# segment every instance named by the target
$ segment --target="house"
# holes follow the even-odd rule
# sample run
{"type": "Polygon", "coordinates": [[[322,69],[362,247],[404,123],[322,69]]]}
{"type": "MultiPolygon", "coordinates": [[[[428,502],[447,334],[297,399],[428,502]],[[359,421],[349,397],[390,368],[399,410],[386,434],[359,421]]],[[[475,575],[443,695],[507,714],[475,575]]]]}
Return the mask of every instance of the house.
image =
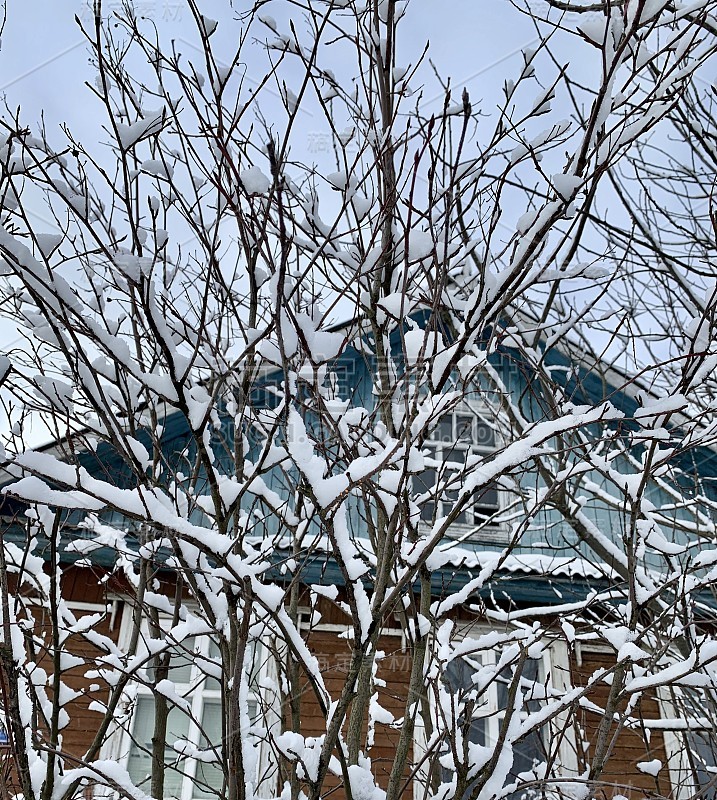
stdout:
{"type": "MultiPolygon", "coordinates": [[[[247,775],[259,797],[346,796],[367,800],[383,791],[417,799],[451,791],[468,798],[479,784],[484,796],[538,794],[609,797],[686,796],[713,791],[712,719],[703,693],[711,672],[714,605],[709,596],[709,561],[681,574],[675,565],[690,551],[689,526],[708,524],[702,511],[681,506],[668,493],[691,471],[688,464],[650,489],[651,506],[675,518],[669,541],[657,523],[645,535],[638,563],[629,551],[628,506],[608,488],[608,478],[635,473],[604,457],[599,447],[617,438],[631,441],[623,458],[638,454],[652,423],[676,405],[639,403],[614,372],[587,371],[557,351],[543,358],[560,381],[566,406],[592,410],[592,417],[564,429],[573,449],[596,448],[589,461],[560,460],[561,470],[576,469],[576,485],[592,489],[592,500],[572,496],[575,514],[568,520],[534,461],[560,431],[553,426],[505,468],[465,489],[473,474],[507,454],[518,412],[534,427],[549,417],[530,370],[505,341],[462,382],[460,399],[433,408],[433,423],[422,445],[423,461],[401,469],[399,461],[414,457],[399,447],[380,478],[370,463],[378,449],[361,439],[376,367],[353,345],[322,374],[331,387],[318,414],[314,394],[297,389],[294,409],[281,409],[282,374],[266,371],[245,396],[210,407],[207,389],[197,385],[187,411],[170,413],[115,446],[63,441],[26,455],[10,466],[3,508],[4,569],[10,581],[3,620],[15,638],[2,657],[7,760],[15,759],[9,795],[18,790],[23,767],[38,785],[52,775],[58,798],[76,793],[133,795],[129,779],[147,795],[194,800],[230,796],[229,775],[247,775]],[[393,499],[406,492],[415,536],[394,531],[400,555],[382,572],[374,514],[391,519],[393,499]],[[362,629],[380,581],[389,581],[378,627],[362,629]],[[133,459],[162,482],[167,491],[138,491],[133,459]],[[341,472],[334,424],[357,449],[351,465],[341,472]],[[231,470],[262,457],[266,463],[241,489],[231,470]],[[326,758],[327,732],[345,697],[345,720],[326,758]],[[243,492],[221,534],[217,532],[218,503],[230,505],[243,492]],[[704,680],[688,682],[678,667],[691,659],[689,671],[703,670],[704,680]],[[420,546],[436,529],[441,535],[424,560],[420,546]],[[228,728],[243,733],[240,748],[227,747],[228,728]],[[356,637],[375,637],[357,661],[356,637]],[[508,765],[490,762],[510,742],[508,765]],[[325,512],[343,494],[343,517],[325,512]],[[152,782],[153,759],[163,761],[160,783],[152,782]],[[694,653],[679,651],[680,637],[689,634],[694,653]],[[372,497],[356,498],[373,479],[372,497]],[[365,755],[343,764],[356,746],[365,755]],[[409,698],[418,674],[421,696],[409,698]],[[315,480],[306,488],[296,471],[315,480]]],[[[711,499],[717,456],[703,447],[684,454],[700,465],[697,483],[711,499]]],[[[402,403],[418,402],[409,383],[402,403]]]]}

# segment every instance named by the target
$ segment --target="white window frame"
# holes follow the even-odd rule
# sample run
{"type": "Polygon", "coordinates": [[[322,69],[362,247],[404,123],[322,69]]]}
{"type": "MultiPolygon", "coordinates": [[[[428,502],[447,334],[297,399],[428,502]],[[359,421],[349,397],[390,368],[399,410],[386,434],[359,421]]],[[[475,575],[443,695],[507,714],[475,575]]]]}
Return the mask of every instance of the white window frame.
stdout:
{"type": "MultiPolygon", "coordinates": [[[[565,642],[556,638],[550,642],[541,654],[541,670],[540,681],[548,683],[549,688],[559,692],[570,689],[570,661],[568,648],[565,642]]],[[[574,778],[578,776],[577,751],[573,727],[565,727],[569,709],[556,715],[555,722],[557,730],[564,731],[559,752],[560,763],[555,766],[558,776],[566,778],[574,778]]],[[[497,701],[497,684],[494,680],[489,689],[489,698],[484,715],[488,720],[487,742],[494,741],[496,732],[502,719],[497,701]]],[[[426,744],[425,727],[421,715],[417,713],[414,726],[414,764],[426,754],[426,744]]],[[[478,623],[455,631],[454,642],[459,642],[468,637],[478,637],[490,633],[492,629],[484,624],[478,623]]],[[[416,772],[413,785],[413,800],[425,800],[424,787],[428,777],[425,761],[416,772]]],[[[490,660],[482,662],[486,666],[497,663],[495,649],[484,651],[490,660]]],[[[435,711],[435,698],[431,692],[431,712],[435,711]]],[[[551,726],[550,720],[545,726],[551,726]]],[[[429,645],[427,657],[431,650],[429,645]]],[[[476,658],[472,653],[469,657],[476,658]]]]}
{"type": "MultiPolygon", "coordinates": [[[[253,677],[257,686],[254,693],[260,708],[269,710],[266,725],[271,735],[280,731],[281,710],[277,705],[278,698],[274,692],[270,693],[266,686],[276,685],[276,669],[273,658],[263,658],[260,652],[259,657],[260,668],[253,677]]],[[[202,735],[196,720],[201,720],[204,701],[221,698],[221,690],[199,687],[200,675],[197,666],[193,661],[189,684],[178,684],[178,696],[182,696],[183,690],[189,688],[191,693],[188,697],[191,707],[187,740],[198,747],[202,735]]],[[[101,749],[100,758],[116,761],[128,770],[130,750],[133,743],[134,719],[122,724],[115,723],[101,749]]],[[[193,792],[197,760],[189,756],[181,759],[183,776],[179,800],[200,800],[193,792]]],[[[123,602],[118,640],[118,647],[125,653],[130,642],[134,623],[132,601],[123,602]]],[[[257,776],[273,774],[276,759],[267,742],[261,742],[258,747],[257,776]]],[[[123,711],[127,711],[135,702],[138,697],[153,697],[152,690],[136,682],[131,682],[122,701],[123,711]]],[[[275,787],[267,781],[258,787],[257,797],[275,797],[275,787]]],[[[199,637],[199,655],[207,656],[210,635],[199,637]]],[[[109,792],[103,787],[97,787],[96,796],[106,796],[109,792]]],[[[169,618],[161,615],[162,620],[169,618]]]]}
{"type": "MultiPolygon", "coordinates": [[[[465,400],[440,415],[433,426],[431,434],[424,440],[423,451],[429,458],[433,457],[426,451],[433,451],[442,454],[445,449],[449,463],[461,464],[460,460],[451,457],[452,452],[469,450],[472,455],[489,456],[497,452],[504,442],[500,430],[492,418],[496,415],[484,404],[465,400]],[[481,423],[491,430],[494,440],[492,445],[482,445],[475,441],[475,434],[471,438],[471,443],[467,446],[462,445],[456,434],[457,421],[459,417],[471,417],[473,428],[481,423]],[[440,421],[449,415],[452,419],[451,442],[445,442],[435,436],[440,436],[440,421]]],[[[508,540],[508,533],[505,524],[498,521],[490,524],[471,522],[453,522],[445,533],[449,538],[469,542],[505,544],[508,540]]],[[[497,504],[498,516],[507,506],[505,494],[496,482],[497,504]]],[[[450,500],[429,500],[434,505],[443,505],[436,517],[446,516],[447,511],[445,507],[450,505],[450,500]]],[[[421,530],[428,530],[430,523],[422,518],[419,523],[421,530]]],[[[441,466],[426,465],[426,469],[435,469],[437,474],[441,466]]],[[[471,504],[468,504],[464,513],[470,513],[471,504]]],[[[436,461],[445,464],[446,460],[439,457],[436,461]]]]}
{"type": "MultiPolygon", "coordinates": [[[[688,800],[700,792],[702,787],[696,787],[693,782],[693,775],[691,766],[688,761],[686,750],[689,745],[685,739],[690,733],[686,730],[678,730],[666,728],[661,728],[667,760],[666,766],[670,782],[670,788],[676,800],[688,800]]],[[[680,719],[680,713],[673,703],[668,687],[662,686],[658,688],[657,695],[661,719],[680,719]]]]}

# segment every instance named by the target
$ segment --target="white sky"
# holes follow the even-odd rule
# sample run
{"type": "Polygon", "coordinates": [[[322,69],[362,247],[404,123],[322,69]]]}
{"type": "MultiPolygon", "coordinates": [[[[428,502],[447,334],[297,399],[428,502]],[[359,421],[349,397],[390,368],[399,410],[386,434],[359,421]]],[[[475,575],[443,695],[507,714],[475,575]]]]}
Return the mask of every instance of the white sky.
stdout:
{"type": "MultiPolygon", "coordinates": [[[[61,126],[65,122],[80,141],[101,141],[102,110],[83,83],[94,80],[95,71],[88,62],[88,49],[74,17],[91,22],[89,0],[7,0],[7,20],[0,51],[0,92],[11,110],[20,107],[22,121],[35,129],[42,114],[51,140],[61,126]]],[[[521,50],[535,41],[535,32],[529,20],[514,9],[507,0],[412,0],[407,17],[401,23],[399,44],[407,60],[419,53],[430,39],[430,57],[443,76],[450,76],[459,97],[462,86],[468,86],[474,106],[482,99],[488,108],[495,108],[503,80],[519,67],[521,50]]],[[[136,11],[153,21],[164,41],[176,40],[178,48],[191,57],[194,38],[194,21],[182,0],[134,0],[136,11]]],[[[227,53],[236,41],[236,24],[228,0],[205,0],[199,4],[204,14],[221,22],[211,43],[220,48],[225,41],[227,53]]],[[[308,160],[322,160],[322,145],[328,132],[325,123],[309,112],[303,115],[308,160]]],[[[15,327],[0,319],[0,351],[17,339],[15,327]]],[[[279,20],[288,15],[288,3],[274,0],[262,8],[262,13],[270,13],[279,20]]],[[[443,97],[437,86],[425,88],[426,105],[441,108],[443,97]]],[[[121,8],[120,0],[104,0],[105,11],[121,8]]],[[[235,0],[233,7],[241,12],[251,5],[247,0],[235,0]]],[[[249,62],[247,75],[251,77],[252,66],[249,62]]],[[[533,0],[533,5],[539,5],[543,0],[533,0]]],[[[262,70],[259,60],[254,68],[262,70]]]]}
{"type": "MultiPolygon", "coordinates": [[[[21,123],[36,133],[42,117],[51,143],[59,146],[67,141],[59,126],[66,124],[78,140],[97,153],[103,139],[104,110],[84,84],[93,82],[97,73],[89,62],[89,51],[74,16],[91,25],[91,0],[7,0],[7,19],[0,50],[0,95],[13,113],[19,106],[21,123]]],[[[429,57],[444,79],[450,76],[456,102],[464,86],[468,88],[474,109],[480,106],[487,114],[494,111],[500,100],[503,83],[508,77],[518,78],[522,64],[521,50],[537,44],[536,32],[529,18],[515,9],[508,0],[411,0],[407,14],[399,26],[397,61],[403,65],[414,62],[430,41],[429,57]]],[[[176,49],[189,58],[197,58],[195,23],[183,0],[135,0],[135,10],[156,25],[161,39],[168,47],[174,40],[176,49]]],[[[307,105],[293,134],[293,156],[304,146],[303,159],[330,168],[329,130],[319,111],[307,105]]],[[[239,34],[229,0],[200,0],[199,5],[205,15],[220,21],[211,41],[217,57],[233,53],[239,34]]],[[[591,48],[570,36],[560,43],[561,57],[591,85],[599,82],[598,61],[584,61],[591,48]]],[[[421,74],[423,93],[423,109],[441,111],[444,96],[427,62],[421,74]]],[[[265,52],[259,44],[246,53],[246,78],[264,74],[265,52]]],[[[272,0],[262,7],[262,14],[274,15],[283,31],[292,7],[284,0],[272,0]]],[[[0,318],[0,354],[19,342],[17,327],[0,318]]],[[[54,226],[39,207],[35,219],[50,232],[54,226]]],[[[351,77],[352,64],[337,64],[337,77],[351,77]]],[[[104,11],[121,10],[121,0],[104,0],[104,11]]],[[[250,0],[233,0],[234,10],[243,12],[251,6],[250,0]]],[[[277,100],[276,112],[264,107],[270,122],[272,113],[284,113],[277,100]]],[[[536,8],[544,5],[544,0],[528,0],[536,8]]]]}

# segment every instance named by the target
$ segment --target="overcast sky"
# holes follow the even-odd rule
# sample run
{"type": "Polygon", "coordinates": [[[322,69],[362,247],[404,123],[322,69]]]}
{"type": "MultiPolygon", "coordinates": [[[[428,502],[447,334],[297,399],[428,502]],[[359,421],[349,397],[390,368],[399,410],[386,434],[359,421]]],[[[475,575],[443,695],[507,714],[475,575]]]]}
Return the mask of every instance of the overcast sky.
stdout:
{"type": "MultiPolygon", "coordinates": [[[[91,4],[84,0],[7,0],[8,14],[0,51],[0,91],[11,109],[21,107],[23,123],[35,128],[42,114],[51,140],[65,122],[79,140],[95,143],[101,140],[102,110],[83,83],[94,80],[95,71],[88,61],[88,49],[75,17],[87,23],[91,22],[91,4]]],[[[482,100],[488,107],[495,108],[503,80],[520,67],[520,50],[534,42],[537,35],[529,19],[515,10],[507,0],[412,0],[407,17],[401,24],[400,47],[407,61],[416,57],[430,39],[430,57],[443,76],[449,76],[458,93],[467,85],[475,107],[482,100]]],[[[191,57],[196,41],[195,23],[182,0],[135,0],[135,11],[154,21],[164,42],[176,41],[178,49],[191,57]]],[[[227,0],[205,0],[198,5],[206,15],[221,21],[212,45],[229,50],[236,43],[237,29],[227,0]]],[[[318,117],[308,108],[302,119],[307,156],[321,161],[328,132],[318,117]]],[[[443,98],[438,84],[426,85],[424,105],[440,108],[443,98]]],[[[280,19],[288,13],[289,5],[281,0],[274,0],[261,10],[280,19]]],[[[0,347],[7,347],[17,336],[17,331],[6,322],[0,321],[0,347]]],[[[106,0],[104,7],[108,12],[121,7],[119,0],[106,0]]],[[[256,65],[248,64],[248,76],[263,66],[258,59],[256,65]]],[[[244,0],[233,5],[239,11],[250,5],[244,0]]],[[[264,58],[259,47],[256,59],[264,58]]]]}
{"type": "MultiPolygon", "coordinates": [[[[7,19],[0,49],[0,92],[12,113],[19,107],[21,122],[35,133],[43,117],[51,146],[61,147],[66,141],[59,126],[66,124],[76,138],[97,154],[104,140],[105,111],[84,84],[93,82],[97,73],[89,61],[89,50],[75,17],[86,24],[92,23],[91,5],[85,0],[7,0],[7,19]]],[[[397,60],[404,66],[415,61],[430,41],[429,57],[443,78],[450,77],[457,101],[464,86],[469,90],[473,107],[492,113],[498,104],[505,79],[518,76],[522,66],[521,50],[537,43],[537,33],[529,17],[518,12],[508,0],[411,0],[407,16],[400,23],[397,60]]],[[[196,26],[183,0],[135,0],[135,10],[156,25],[162,41],[190,59],[198,56],[196,26]]],[[[309,105],[301,112],[301,119],[292,139],[293,155],[303,146],[305,161],[330,166],[329,130],[320,112],[309,105]]],[[[228,0],[199,0],[201,12],[220,22],[211,44],[219,58],[225,53],[229,59],[238,39],[238,26],[228,0]]],[[[595,83],[599,75],[589,75],[596,65],[585,60],[591,48],[568,36],[559,51],[573,71],[583,71],[588,83],[595,83]]],[[[445,97],[427,62],[419,80],[423,109],[440,111],[445,97]]],[[[263,74],[266,55],[263,48],[255,45],[246,53],[246,76],[249,82],[263,74]]],[[[17,327],[0,318],[0,353],[19,343],[17,327]]],[[[274,16],[283,28],[292,9],[285,0],[270,0],[261,10],[274,16]]],[[[46,223],[48,233],[54,229],[51,221],[38,207],[35,214],[39,231],[46,223]]],[[[106,12],[121,9],[121,0],[106,0],[103,7],[106,12]]],[[[351,65],[337,65],[345,80],[352,78],[351,65]]],[[[234,8],[241,12],[251,6],[247,0],[234,0],[234,8]]],[[[284,114],[277,96],[276,109],[263,112],[284,114]]],[[[544,0],[529,0],[534,8],[542,7],[544,0]]]]}

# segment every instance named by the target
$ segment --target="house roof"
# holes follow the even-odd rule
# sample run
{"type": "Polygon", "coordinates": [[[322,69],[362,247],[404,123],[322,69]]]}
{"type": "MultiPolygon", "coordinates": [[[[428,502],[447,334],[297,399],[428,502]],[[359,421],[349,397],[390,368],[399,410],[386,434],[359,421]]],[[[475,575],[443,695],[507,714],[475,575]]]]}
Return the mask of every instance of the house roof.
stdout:
{"type": "MultiPolygon", "coordinates": [[[[503,559],[498,571],[503,579],[530,581],[537,578],[584,585],[611,580],[617,577],[606,565],[597,566],[584,558],[533,552],[529,553],[514,553],[503,559]]],[[[559,370],[556,374],[564,379],[567,392],[574,392],[578,401],[596,403],[606,400],[606,391],[613,394],[611,398],[629,417],[640,407],[634,392],[626,391],[631,388],[630,381],[618,369],[605,368],[620,381],[621,387],[605,386],[604,377],[585,370],[576,377],[559,370]]],[[[432,557],[431,566],[435,571],[437,581],[445,581],[449,576],[453,583],[460,582],[459,575],[468,576],[483,569],[493,560],[503,555],[498,551],[487,551],[484,546],[476,548],[451,542],[449,546],[439,548],[432,557]]],[[[102,444],[96,452],[80,453],[81,460],[90,473],[121,477],[122,459],[109,444],[102,444]]],[[[187,421],[179,411],[165,417],[163,440],[169,443],[182,439],[189,430],[187,421]]],[[[701,447],[701,467],[708,475],[717,477],[717,452],[701,447]]],[[[574,366],[574,357],[554,348],[545,355],[549,365],[574,366]]],[[[325,564],[327,550],[318,547],[311,556],[312,569],[322,576],[330,568],[325,564]]],[[[7,497],[0,497],[0,510],[21,505],[7,497]]],[[[361,323],[354,319],[335,325],[333,330],[342,330],[361,323]]],[[[61,452],[61,442],[50,442],[40,450],[61,452]]],[[[98,564],[110,557],[99,551],[92,558],[98,564]]],[[[352,349],[343,358],[360,358],[358,352],[352,349]]],[[[12,478],[6,472],[4,478],[0,473],[0,484],[12,478]]],[[[273,373],[266,370],[262,379],[270,378],[273,373]]],[[[511,354],[510,348],[504,348],[501,352],[511,354]]],[[[650,390],[645,386],[644,391],[649,394],[650,390]]]]}

